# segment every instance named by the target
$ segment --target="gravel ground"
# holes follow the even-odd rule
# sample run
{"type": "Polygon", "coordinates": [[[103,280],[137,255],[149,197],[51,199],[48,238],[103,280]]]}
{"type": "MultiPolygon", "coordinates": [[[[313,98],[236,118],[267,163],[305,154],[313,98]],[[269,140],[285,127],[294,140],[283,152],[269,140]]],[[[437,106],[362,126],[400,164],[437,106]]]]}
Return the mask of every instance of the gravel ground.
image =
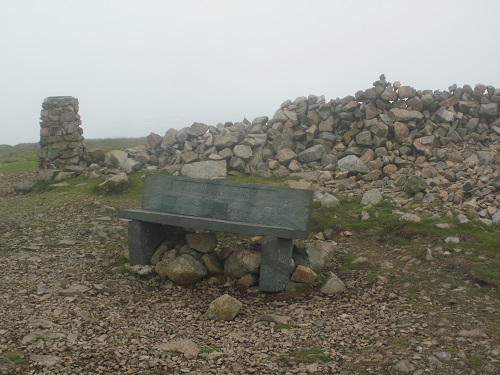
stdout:
{"type": "MultiPolygon", "coordinates": [[[[443,271],[429,266],[397,249],[388,249],[381,257],[392,262],[386,277],[370,278],[370,269],[344,270],[340,262],[331,266],[348,286],[348,291],[339,297],[322,296],[317,287],[306,293],[262,294],[204,281],[186,289],[157,278],[142,278],[119,272],[118,261],[126,246],[126,223],[118,219],[115,209],[128,204],[104,197],[92,198],[75,194],[52,192],[26,196],[9,194],[11,185],[27,175],[0,176],[0,373],[41,374],[392,374],[500,374],[498,289],[480,286],[474,296],[461,291],[462,286],[437,284],[435,288],[423,287],[413,294],[412,287],[419,283],[421,272],[433,275],[443,271]],[[210,301],[226,293],[243,302],[243,308],[234,321],[222,322],[208,320],[205,316],[210,301]],[[198,356],[192,356],[164,350],[164,344],[177,339],[191,339],[201,350],[198,356]],[[290,324],[280,326],[260,319],[266,313],[289,317],[290,324]],[[409,278],[407,283],[391,283],[393,279],[409,278]]],[[[339,258],[367,252],[352,247],[348,241],[339,244],[339,258]]]]}

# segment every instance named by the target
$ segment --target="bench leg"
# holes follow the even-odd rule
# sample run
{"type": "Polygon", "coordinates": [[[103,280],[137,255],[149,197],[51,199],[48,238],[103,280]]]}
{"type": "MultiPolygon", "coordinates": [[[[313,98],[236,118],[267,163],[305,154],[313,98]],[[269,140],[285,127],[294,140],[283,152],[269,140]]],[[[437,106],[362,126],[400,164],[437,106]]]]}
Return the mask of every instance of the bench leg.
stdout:
{"type": "Polygon", "coordinates": [[[259,290],[267,292],[278,292],[285,289],[289,280],[292,254],[293,248],[293,240],[273,237],[265,237],[262,242],[260,271],[259,290]]]}
{"type": "Polygon", "coordinates": [[[152,256],[158,247],[166,238],[165,228],[160,224],[139,221],[137,220],[131,220],[128,225],[128,238],[129,260],[130,265],[148,265],[152,256]]]}

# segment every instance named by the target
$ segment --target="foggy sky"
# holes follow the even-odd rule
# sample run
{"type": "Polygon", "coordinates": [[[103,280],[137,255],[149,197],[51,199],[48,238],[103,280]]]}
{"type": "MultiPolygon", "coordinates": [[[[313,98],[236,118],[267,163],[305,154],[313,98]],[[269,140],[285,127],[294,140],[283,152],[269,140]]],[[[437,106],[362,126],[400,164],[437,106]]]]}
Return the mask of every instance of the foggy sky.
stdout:
{"type": "Polygon", "coordinates": [[[438,1],[372,1],[295,1],[185,0],[179,1],[71,0],[0,0],[0,144],[38,142],[41,104],[47,96],[69,95],[79,99],[85,138],[146,137],[151,131],[163,135],[167,129],[189,126],[195,121],[211,124],[273,114],[283,101],[310,94],[325,95],[327,100],[354,94],[357,90],[369,88],[382,72],[389,82],[399,81],[416,89],[447,90],[447,86],[482,83],[500,88],[500,33],[498,25],[500,1],[438,1]]]}

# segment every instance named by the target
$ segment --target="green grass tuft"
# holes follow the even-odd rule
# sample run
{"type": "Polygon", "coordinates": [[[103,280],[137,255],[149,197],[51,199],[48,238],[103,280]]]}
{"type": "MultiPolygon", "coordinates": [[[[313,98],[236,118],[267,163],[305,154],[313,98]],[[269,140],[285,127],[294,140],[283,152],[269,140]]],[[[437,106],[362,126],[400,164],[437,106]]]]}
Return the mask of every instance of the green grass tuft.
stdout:
{"type": "Polygon", "coordinates": [[[292,353],[294,357],[298,362],[307,363],[314,363],[319,361],[326,362],[330,362],[331,358],[324,354],[324,350],[320,348],[316,347],[311,347],[313,348],[302,350],[298,350],[292,353]]]}

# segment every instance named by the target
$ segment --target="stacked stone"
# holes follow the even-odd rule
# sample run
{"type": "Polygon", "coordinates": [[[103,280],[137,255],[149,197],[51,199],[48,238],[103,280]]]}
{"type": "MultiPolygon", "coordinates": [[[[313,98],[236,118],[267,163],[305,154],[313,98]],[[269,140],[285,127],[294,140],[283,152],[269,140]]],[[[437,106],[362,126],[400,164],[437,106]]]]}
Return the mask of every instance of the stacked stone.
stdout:
{"type": "Polygon", "coordinates": [[[40,134],[39,167],[43,169],[61,169],[66,166],[76,166],[83,167],[87,165],[85,155],[85,147],[83,141],[83,131],[80,126],[82,123],[78,113],[79,109],[78,99],[68,96],[61,96],[57,97],[49,97],[45,99],[42,105],[40,126],[41,126],[40,134]]]}
{"type": "Polygon", "coordinates": [[[320,166],[336,165],[336,160],[348,155],[362,156],[370,171],[379,170],[371,176],[378,180],[420,157],[420,161],[446,160],[446,153],[443,148],[458,150],[460,146],[471,141],[486,146],[497,141],[500,128],[499,110],[500,89],[479,84],[473,89],[467,85],[462,88],[451,86],[448,91],[418,91],[408,86],[402,86],[397,82],[391,86],[382,75],[370,90],[358,91],[355,95],[326,102],[324,96],[311,95],[284,102],[272,118],[265,116],[259,117],[250,122],[245,119],[241,122],[220,124],[213,126],[197,123],[181,130],[169,129],[163,137],[152,133],[148,138],[150,148],[161,166],[189,164],[205,160],[226,160],[230,173],[253,173],[279,176],[304,169],[320,166]]]}
{"type": "Polygon", "coordinates": [[[220,123],[215,126],[197,123],[180,130],[168,129],[163,137],[154,133],[148,136],[149,150],[128,150],[128,157],[136,161],[133,171],[142,168],[146,159],[150,160],[148,168],[160,168],[169,173],[198,177],[216,177],[220,175],[245,173],[269,177],[285,177],[290,174],[322,170],[323,185],[331,192],[352,191],[367,186],[391,190],[397,198],[400,191],[404,201],[406,194],[428,206],[440,205],[457,207],[474,215],[490,219],[499,208],[500,182],[500,119],[499,115],[500,89],[480,84],[460,87],[450,86],[447,91],[416,90],[412,87],[386,81],[383,75],[369,89],[357,91],[354,96],[326,101],[324,96],[311,95],[284,102],[272,117],[262,116],[250,121],[220,123]]]}

